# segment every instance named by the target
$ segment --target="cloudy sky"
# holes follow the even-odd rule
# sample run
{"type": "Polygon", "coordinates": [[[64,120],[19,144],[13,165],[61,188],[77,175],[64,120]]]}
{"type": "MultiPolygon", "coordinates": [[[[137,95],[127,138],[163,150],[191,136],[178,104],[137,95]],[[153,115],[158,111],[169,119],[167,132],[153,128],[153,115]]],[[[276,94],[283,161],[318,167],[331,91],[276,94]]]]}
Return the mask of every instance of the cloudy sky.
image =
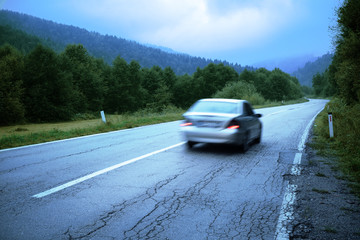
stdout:
{"type": "Polygon", "coordinates": [[[0,0],[0,8],[28,14],[59,23],[72,25],[103,34],[113,35],[146,44],[152,44],[167,47],[176,51],[206,58],[223,60],[244,65],[249,65],[266,60],[277,59],[307,55],[320,56],[333,50],[332,44],[334,33],[328,27],[336,25],[336,9],[342,4],[343,0],[100,0],[0,0]]]}

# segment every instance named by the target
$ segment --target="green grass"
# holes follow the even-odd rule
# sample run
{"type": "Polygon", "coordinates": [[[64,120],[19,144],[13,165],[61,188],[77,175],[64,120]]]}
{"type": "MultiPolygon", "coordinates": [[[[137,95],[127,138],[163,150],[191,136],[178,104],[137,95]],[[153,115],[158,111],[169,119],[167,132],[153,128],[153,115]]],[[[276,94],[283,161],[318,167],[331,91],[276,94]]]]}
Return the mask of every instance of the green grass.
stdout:
{"type": "Polygon", "coordinates": [[[146,111],[142,111],[129,115],[106,115],[107,123],[103,123],[101,119],[84,120],[56,123],[32,124],[0,127],[0,149],[10,148],[15,147],[64,139],[112,131],[137,127],[147,125],[178,120],[182,119],[183,110],[179,109],[172,109],[159,113],[153,113],[146,111]]]}
{"type": "Polygon", "coordinates": [[[341,171],[347,180],[352,181],[351,185],[354,194],[360,196],[360,137],[359,139],[360,131],[360,104],[352,106],[348,106],[338,99],[334,99],[328,103],[324,111],[319,114],[315,121],[313,131],[314,135],[313,142],[309,145],[317,150],[319,155],[331,157],[336,160],[331,164],[334,171],[341,171]],[[329,137],[328,112],[333,112],[334,135],[333,139],[329,137]]]}
{"type": "Polygon", "coordinates": [[[330,192],[326,190],[319,189],[315,188],[313,188],[312,191],[322,194],[330,194],[330,192]]]}

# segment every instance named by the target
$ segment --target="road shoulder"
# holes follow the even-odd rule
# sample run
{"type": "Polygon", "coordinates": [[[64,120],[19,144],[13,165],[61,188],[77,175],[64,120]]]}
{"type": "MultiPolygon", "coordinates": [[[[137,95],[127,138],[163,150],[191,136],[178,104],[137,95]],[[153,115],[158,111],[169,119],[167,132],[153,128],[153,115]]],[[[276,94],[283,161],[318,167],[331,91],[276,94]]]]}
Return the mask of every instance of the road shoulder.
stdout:
{"type": "MultiPolygon", "coordinates": [[[[337,170],[335,157],[326,157],[317,155],[317,151],[307,145],[305,157],[302,163],[302,173],[294,179],[294,184],[297,184],[296,201],[294,208],[294,212],[293,230],[290,239],[321,239],[360,239],[360,199],[351,193],[351,189],[348,182],[343,176],[341,172],[337,170]]],[[[313,141],[311,136],[309,142],[313,141]]]]}

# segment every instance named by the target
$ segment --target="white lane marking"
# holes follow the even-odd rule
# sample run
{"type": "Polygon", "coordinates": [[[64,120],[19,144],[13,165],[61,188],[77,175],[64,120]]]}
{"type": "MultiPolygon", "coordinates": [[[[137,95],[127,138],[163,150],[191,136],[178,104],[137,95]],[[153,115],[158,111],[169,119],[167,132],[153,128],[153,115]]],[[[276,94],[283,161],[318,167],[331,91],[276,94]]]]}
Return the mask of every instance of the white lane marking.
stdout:
{"type": "Polygon", "coordinates": [[[293,165],[291,169],[291,175],[298,176],[301,174],[301,168],[300,164],[301,164],[302,153],[296,153],[295,156],[293,163],[293,165]]]}
{"type": "Polygon", "coordinates": [[[307,139],[308,135],[310,131],[310,129],[315,119],[320,113],[323,109],[321,109],[310,121],[305,130],[302,136],[301,141],[300,141],[298,146],[298,150],[301,152],[303,151],[305,147],[305,143],[307,139]]]}
{"type": "Polygon", "coordinates": [[[283,200],[283,203],[280,210],[280,214],[278,220],[275,238],[277,240],[288,240],[289,236],[290,230],[287,229],[287,226],[290,221],[293,220],[293,205],[296,199],[295,192],[298,186],[289,184],[285,192],[283,200]]]}
{"type": "Polygon", "coordinates": [[[87,175],[64,184],[53,188],[43,192],[34,195],[31,197],[37,198],[41,198],[49,195],[62,190],[69,187],[95,177],[113,170],[124,166],[135,162],[140,160],[157,154],[177,147],[182,145],[186,142],[181,142],[179,143],[162,149],[131,159],[126,161],[98,171],[87,175]]]}
{"type": "Polygon", "coordinates": [[[278,114],[282,112],[284,112],[288,110],[289,109],[284,109],[286,110],[282,110],[268,114],[263,117],[266,117],[278,114]]]}
{"type": "MultiPolygon", "coordinates": [[[[295,185],[289,184],[286,189],[282,203],[275,234],[275,240],[288,240],[290,236],[289,235],[291,231],[286,228],[293,219],[293,206],[295,202],[296,196],[295,192],[298,186],[295,185]]],[[[298,145],[298,149],[299,153],[296,153],[293,161],[293,165],[291,169],[291,175],[301,175],[301,168],[300,164],[301,164],[302,153],[301,153],[304,149],[306,140],[307,140],[310,129],[314,121],[317,116],[324,108],[322,108],[310,121],[306,127],[300,141],[298,145]]]]}

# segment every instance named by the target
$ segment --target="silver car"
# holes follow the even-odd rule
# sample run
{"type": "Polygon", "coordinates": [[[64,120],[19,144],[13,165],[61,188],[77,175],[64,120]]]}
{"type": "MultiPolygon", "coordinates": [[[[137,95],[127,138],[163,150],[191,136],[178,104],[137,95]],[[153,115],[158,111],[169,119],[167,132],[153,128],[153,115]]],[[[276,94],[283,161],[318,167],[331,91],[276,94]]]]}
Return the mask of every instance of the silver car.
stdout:
{"type": "Polygon", "coordinates": [[[255,114],[249,102],[245,100],[223,99],[212,99],[202,99],[193,104],[187,112],[183,114],[185,119],[181,126],[180,130],[187,143],[190,148],[197,143],[220,143],[233,144],[241,146],[244,152],[248,150],[250,143],[261,143],[262,125],[259,119],[262,114],[255,114]]]}

